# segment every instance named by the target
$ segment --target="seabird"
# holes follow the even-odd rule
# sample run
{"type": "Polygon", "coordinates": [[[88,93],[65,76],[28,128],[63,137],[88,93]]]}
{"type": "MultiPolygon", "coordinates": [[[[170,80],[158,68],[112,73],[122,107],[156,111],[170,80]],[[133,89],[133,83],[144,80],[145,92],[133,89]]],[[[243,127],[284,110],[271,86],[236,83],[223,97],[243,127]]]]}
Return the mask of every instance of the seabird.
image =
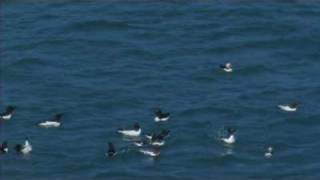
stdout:
{"type": "Polygon", "coordinates": [[[163,138],[164,139],[168,137],[169,137],[170,130],[164,129],[157,135],[156,133],[146,134],[145,137],[150,140],[151,140],[153,136],[162,136],[163,138]]]}
{"type": "Polygon", "coordinates": [[[155,112],[155,116],[154,121],[157,122],[165,121],[169,120],[170,116],[170,113],[165,113],[161,111],[163,110],[159,109],[155,112]]]}
{"type": "Polygon", "coordinates": [[[297,108],[298,104],[296,103],[291,103],[293,104],[283,105],[278,105],[278,106],[281,110],[289,112],[293,112],[297,110],[297,108]]]}
{"type": "Polygon", "coordinates": [[[220,65],[220,69],[221,68],[226,72],[232,72],[233,71],[232,66],[232,64],[228,62],[229,63],[223,64],[225,65],[220,65]]]}
{"type": "Polygon", "coordinates": [[[26,138],[25,141],[24,145],[20,144],[17,144],[15,147],[16,151],[19,153],[25,154],[29,154],[32,150],[32,147],[28,140],[28,138],[26,138]]]}
{"type": "Polygon", "coordinates": [[[0,146],[0,153],[8,153],[8,149],[9,151],[8,146],[8,145],[7,141],[4,141],[0,146]]]}
{"type": "Polygon", "coordinates": [[[267,148],[267,152],[265,152],[264,156],[267,158],[271,158],[273,154],[273,148],[271,146],[267,148]]]}
{"type": "Polygon", "coordinates": [[[51,120],[48,120],[44,122],[39,123],[40,128],[41,127],[48,128],[54,127],[58,127],[60,126],[62,122],[62,118],[63,114],[61,112],[60,114],[56,114],[51,120]]]}
{"type": "Polygon", "coordinates": [[[140,125],[137,123],[135,123],[133,127],[133,129],[118,129],[118,130],[117,132],[124,135],[129,136],[140,136],[142,130],[141,129],[140,125]]]}
{"type": "Polygon", "coordinates": [[[6,111],[0,114],[0,119],[7,120],[11,119],[13,113],[15,109],[16,108],[12,106],[8,106],[6,109],[6,111]]]}
{"type": "Polygon", "coordinates": [[[153,135],[151,139],[150,144],[153,146],[163,146],[165,143],[164,137],[160,134],[158,135],[153,135]]]}
{"type": "Polygon", "coordinates": [[[221,138],[221,141],[227,144],[231,144],[235,143],[236,140],[234,134],[236,131],[236,130],[232,128],[228,128],[227,131],[228,132],[227,137],[221,138]]]}

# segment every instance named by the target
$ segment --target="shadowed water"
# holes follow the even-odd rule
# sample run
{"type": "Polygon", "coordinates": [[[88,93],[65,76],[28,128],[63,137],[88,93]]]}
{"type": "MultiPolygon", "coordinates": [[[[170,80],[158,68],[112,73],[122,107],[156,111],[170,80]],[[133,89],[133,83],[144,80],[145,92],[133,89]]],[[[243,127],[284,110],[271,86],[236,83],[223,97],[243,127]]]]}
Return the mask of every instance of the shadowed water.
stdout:
{"type": "Polygon", "coordinates": [[[165,1],[84,1],[80,2],[61,0],[55,2],[43,1],[7,1],[0,2],[1,25],[0,30],[1,91],[0,106],[1,111],[8,105],[15,105],[17,110],[12,119],[1,123],[1,141],[9,140],[10,154],[0,155],[1,179],[7,180],[20,179],[81,179],[155,179],[295,179],[318,179],[320,164],[319,148],[320,122],[319,97],[320,55],[320,3],[316,1],[249,1],[243,0],[165,1]],[[154,159],[146,157],[132,148],[126,148],[130,143],[115,132],[117,128],[130,126],[135,122],[140,122],[144,133],[168,127],[172,132],[161,152],[161,157],[154,159]],[[218,139],[226,125],[237,127],[237,142],[231,147],[224,146],[218,139]],[[37,124],[59,112],[65,113],[62,127],[57,129],[40,129],[37,124]],[[30,156],[24,157],[16,155],[13,148],[14,144],[21,143],[26,136],[30,139],[34,150],[30,156]],[[158,106],[173,114],[167,123],[157,124],[153,122],[153,110],[158,106]],[[127,149],[115,158],[105,158],[108,141],[114,142],[115,147],[127,149]],[[276,105],[296,101],[301,105],[296,113],[281,112],[276,105]],[[221,71],[219,65],[229,61],[233,63],[234,72],[228,74],[221,71]],[[268,144],[275,148],[273,159],[265,159],[263,155],[268,144]]]}

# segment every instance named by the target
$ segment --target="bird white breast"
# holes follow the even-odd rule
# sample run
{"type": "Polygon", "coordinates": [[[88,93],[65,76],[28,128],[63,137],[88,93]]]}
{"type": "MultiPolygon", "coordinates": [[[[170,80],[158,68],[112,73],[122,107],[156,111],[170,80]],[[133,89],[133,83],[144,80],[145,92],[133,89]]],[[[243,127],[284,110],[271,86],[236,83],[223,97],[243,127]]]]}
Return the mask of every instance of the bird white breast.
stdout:
{"type": "Polygon", "coordinates": [[[223,70],[226,72],[232,72],[234,70],[231,68],[224,68],[223,70]]]}
{"type": "Polygon", "coordinates": [[[151,142],[151,145],[156,146],[163,146],[165,143],[165,141],[159,141],[161,142],[158,141],[154,141],[156,142],[151,142]]]}
{"type": "Polygon", "coordinates": [[[140,136],[141,132],[141,129],[137,130],[118,130],[118,132],[124,135],[129,136],[140,136]]]}
{"type": "Polygon", "coordinates": [[[50,121],[46,121],[41,123],[40,122],[39,126],[48,128],[51,127],[59,127],[61,123],[59,122],[50,121]]]}
{"type": "Polygon", "coordinates": [[[166,121],[170,118],[169,117],[161,118],[160,118],[156,116],[154,120],[155,122],[166,121]]]}
{"type": "Polygon", "coordinates": [[[25,145],[24,145],[22,150],[20,151],[24,154],[27,154],[31,152],[32,150],[32,146],[27,142],[26,141],[25,145]]]}
{"type": "Polygon", "coordinates": [[[293,108],[287,105],[279,105],[278,107],[283,110],[285,111],[292,112],[296,111],[297,109],[298,108],[293,108]]]}
{"type": "Polygon", "coordinates": [[[2,119],[7,120],[11,119],[12,115],[13,114],[9,114],[7,115],[1,116],[2,119]]]}
{"type": "Polygon", "coordinates": [[[3,151],[7,153],[8,153],[9,149],[8,148],[4,148],[3,151]]]}
{"type": "Polygon", "coordinates": [[[228,144],[232,144],[235,143],[235,139],[234,135],[230,135],[230,137],[228,138],[222,138],[222,141],[228,144]]]}
{"type": "Polygon", "coordinates": [[[268,158],[272,157],[272,153],[268,152],[266,152],[265,155],[266,158],[268,158]]]}

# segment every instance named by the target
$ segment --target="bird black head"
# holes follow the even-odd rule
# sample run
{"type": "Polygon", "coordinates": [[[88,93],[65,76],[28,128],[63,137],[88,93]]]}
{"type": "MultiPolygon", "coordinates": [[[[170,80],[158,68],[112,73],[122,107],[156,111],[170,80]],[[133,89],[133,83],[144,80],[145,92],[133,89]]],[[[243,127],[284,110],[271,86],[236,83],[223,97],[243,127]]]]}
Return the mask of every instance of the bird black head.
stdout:
{"type": "Polygon", "coordinates": [[[8,151],[8,146],[7,141],[4,141],[0,146],[0,153],[7,153],[8,151]]]}
{"type": "Polygon", "coordinates": [[[156,108],[154,112],[154,114],[158,116],[158,115],[162,114],[162,110],[160,108],[156,108]]]}
{"type": "Polygon", "coordinates": [[[222,64],[220,64],[219,67],[223,69],[227,67],[226,66],[222,64]]]}
{"type": "Polygon", "coordinates": [[[236,129],[234,128],[228,128],[227,131],[229,135],[230,133],[230,135],[235,133],[236,131],[236,129]]]}
{"type": "Polygon", "coordinates": [[[7,141],[4,141],[1,146],[3,148],[7,148],[8,146],[8,145],[7,141]]]}
{"type": "Polygon", "coordinates": [[[8,113],[12,113],[15,109],[16,108],[12,106],[8,106],[6,109],[7,114],[8,113]]]}
{"type": "Polygon", "coordinates": [[[63,115],[63,113],[60,113],[56,114],[54,119],[57,121],[61,121],[61,119],[63,115]]]}
{"type": "Polygon", "coordinates": [[[135,123],[133,127],[135,131],[136,130],[139,130],[140,129],[140,125],[137,123],[135,123]]]}
{"type": "Polygon", "coordinates": [[[19,153],[20,153],[23,147],[21,144],[17,144],[15,147],[15,150],[19,153]]]}
{"type": "Polygon", "coordinates": [[[294,102],[290,104],[291,109],[292,108],[296,108],[298,105],[298,103],[296,102],[294,102]]]}

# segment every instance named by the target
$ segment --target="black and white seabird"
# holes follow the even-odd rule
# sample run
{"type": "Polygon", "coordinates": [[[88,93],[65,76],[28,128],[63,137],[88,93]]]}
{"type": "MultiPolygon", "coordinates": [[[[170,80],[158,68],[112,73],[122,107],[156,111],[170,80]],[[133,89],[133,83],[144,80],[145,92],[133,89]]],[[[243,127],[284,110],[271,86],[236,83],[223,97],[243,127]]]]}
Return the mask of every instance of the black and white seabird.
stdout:
{"type": "Polygon", "coordinates": [[[298,104],[296,103],[290,103],[292,104],[282,105],[278,105],[279,108],[284,111],[291,112],[297,111],[298,104]]]}
{"type": "Polygon", "coordinates": [[[160,109],[159,109],[155,111],[155,116],[154,121],[157,122],[165,121],[169,120],[170,116],[170,113],[166,112],[168,113],[161,112],[163,111],[160,109]]]}
{"type": "Polygon", "coordinates": [[[159,135],[153,135],[151,139],[150,144],[153,146],[163,146],[165,144],[164,135],[163,137],[160,133],[159,135]]]}
{"type": "Polygon", "coordinates": [[[228,128],[227,131],[228,132],[227,137],[225,137],[221,138],[221,141],[227,144],[231,144],[235,143],[236,140],[234,134],[236,131],[234,128],[228,128]]]}
{"type": "Polygon", "coordinates": [[[271,158],[273,154],[273,149],[270,145],[267,149],[267,150],[264,155],[266,158],[271,158]]]}
{"type": "Polygon", "coordinates": [[[142,130],[141,129],[140,125],[137,123],[135,123],[133,127],[133,129],[118,129],[117,132],[124,135],[129,136],[140,136],[142,130]]]}
{"type": "Polygon", "coordinates": [[[109,157],[112,157],[116,155],[117,155],[117,151],[116,151],[114,146],[113,143],[109,142],[108,145],[108,152],[105,154],[109,157]]]}
{"type": "Polygon", "coordinates": [[[226,72],[232,72],[233,71],[232,66],[232,64],[228,62],[229,63],[223,64],[225,65],[220,65],[220,69],[221,68],[226,72]]]}
{"type": "Polygon", "coordinates": [[[40,127],[49,128],[54,127],[58,127],[60,126],[62,122],[62,118],[63,114],[62,113],[58,113],[60,114],[57,114],[50,120],[45,121],[40,123],[39,124],[40,127]]]}
{"type": "Polygon", "coordinates": [[[30,143],[29,142],[28,138],[26,138],[25,141],[24,145],[20,144],[18,144],[15,146],[15,150],[19,153],[25,154],[29,154],[32,150],[32,147],[30,143]]]}
{"type": "Polygon", "coordinates": [[[158,134],[154,133],[148,134],[145,135],[146,138],[150,140],[151,140],[153,136],[162,136],[163,138],[164,139],[168,137],[169,137],[170,130],[164,129],[158,134]]]}
{"type": "Polygon", "coordinates": [[[6,142],[5,140],[0,146],[0,153],[4,153],[2,154],[8,153],[8,149],[9,151],[8,146],[7,140],[6,142]]]}
{"type": "Polygon", "coordinates": [[[12,106],[8,106],[6,109],[6,111],[0,114],[0,119],[7,120],[11,119],[13,113],[15,109],[16,108],[12,106]]]}

